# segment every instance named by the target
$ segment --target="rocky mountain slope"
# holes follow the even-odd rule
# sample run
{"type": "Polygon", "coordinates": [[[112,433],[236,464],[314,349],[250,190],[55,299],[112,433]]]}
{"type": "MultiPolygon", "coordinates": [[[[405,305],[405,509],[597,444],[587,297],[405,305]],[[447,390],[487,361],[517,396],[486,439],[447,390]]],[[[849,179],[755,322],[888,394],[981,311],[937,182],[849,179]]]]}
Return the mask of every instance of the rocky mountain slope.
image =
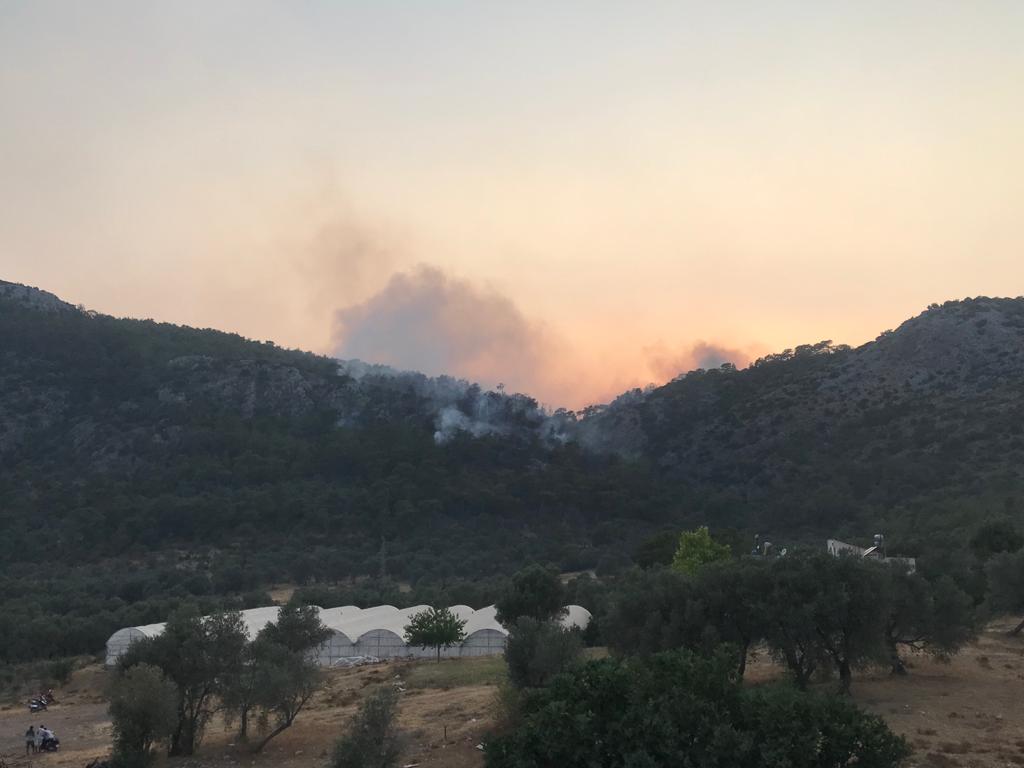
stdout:
{"type": "Polygon", "coordinates": [[[1020,516],[1024,458],[1024,300],[982,298],[936,306],[856,350],[824,342],[766,357],[742,372],[729,367],[688,373],[653,391],[627,393],[612,404],[580,414],[543,412],[527,396],[485,392],[467,382],[332,360],[226,334],[84,312],[43,291],[0,282],[0,530],[0,548],[14,559],[39,553],[23,520],[46,520],[61,532],[61,551],[75,557],[196,545],[228,547],[255,540],[304,549],[316,572],[341,557],[348,573],[377,570],[383,547],[394,568],[411,576],[434,565],[471,572],[498,568],[526,557],[545,557],[567,568],[620,560],[633,541],[662,526],[702,522],[793,537],[866,533],[883,524],[913,549],[926,531],[954,537],[989,514],[1020,516]],[[321,553],[310,554],[311,532],[332,531],[321,553]]]}
{"type": "Polygon", "coordinates": [[[582,422],[580,439],[590,447],[654,461],[663,475],[684,486],[704,488],[730,517],[769,527],[809,524],[815,530],[870,509],[874,518],[910,517],[930,506],[937,517],[948,504],[963,505],[962,512],[981,514],[994,507],[1019,515],[1024,453],[1024,299],[977,298],[937,305],[856,350],[823,342],[765,357],[743,372],[729,369],[688,373],[646,395],[627,397],[582,422]]]}

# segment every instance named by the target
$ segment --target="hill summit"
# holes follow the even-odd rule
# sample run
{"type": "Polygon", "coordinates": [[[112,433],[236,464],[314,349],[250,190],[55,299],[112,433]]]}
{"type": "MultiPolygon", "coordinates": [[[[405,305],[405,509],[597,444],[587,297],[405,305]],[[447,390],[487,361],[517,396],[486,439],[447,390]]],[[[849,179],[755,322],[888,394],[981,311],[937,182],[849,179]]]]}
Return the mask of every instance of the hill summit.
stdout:
{"type": "Polygon", "coordinates": [[[729,366],[685,373],[663,387],[626,393],[611,404],[577,412],[546,413],[528,396],[483,391],[470,382],[330,359],[222,333],[80,311],[45,291],[0,282],[0,544],[7,563],[57,552],[71,563],[134,552],[258,545],[267,570],[287,570],[298,551],[304,572],[391,573],[412,579],[434,568],[472,574],[507,569],[526,559],[545,559],[569,570],[625,561],[633,544],[660,528],[702,523],[787,537],[866,536],[881,526],[912,555],[927,534],[957,538],[987,515],[1021,516],[1024,444],[1024,299],[977,298],[937,305],[856,350],[825,341],[766,356],[743,371],[729,366]],[[33,533],[40,525],[58,532],[44,547],[33,533]]]}

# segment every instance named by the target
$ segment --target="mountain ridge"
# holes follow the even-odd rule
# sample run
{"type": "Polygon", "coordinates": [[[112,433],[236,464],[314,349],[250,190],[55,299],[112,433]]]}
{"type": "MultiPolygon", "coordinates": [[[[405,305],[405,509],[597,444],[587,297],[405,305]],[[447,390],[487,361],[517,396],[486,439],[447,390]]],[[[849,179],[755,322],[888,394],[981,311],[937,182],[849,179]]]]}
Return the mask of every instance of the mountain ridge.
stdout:
{"type": "MultiPolygon", "coordinates": [[[[860,531],[883,523],[915,545],[915,531],[935,528],[952,535],[987,514],[1019,515],[1024,418],[1024,299],[972,299],[935,306],[857,349],[821,342],[766,356],[743,371],[730,366],[687,373],[660,387],[627,393],[605,407],[548,413],[527,396],[483,391],[469,382],[326,358],[224,333],[84,312],[46,292],[0,282],[0,463],[8,477],[0,485],[7,507],[30,515],[42,497],[63,508],[80,538],[91,539],[88,521],[99,514],[118,535],[93,545],[105,555],[141,544],[147,550],[205,540],[215,547],[275,534],[257,510],[267,494],[313,518],[359,520],[382,503],[390,515],[400,507],[452,535],[428,555],[473,569],[500,568],[530,554],[570,567],[620,561],[638,537],[664,526],[698,523],[798,536],[860,531]],[[486,538],[488,524],[514,544],[506,557],[470,565],[451,553],[452,537],[486,538]],[[161,519],[156,540],[130,523],[133,514],[161,519]],[[124,496],[119,507],[97,489],[113,486],[124,496]],[[550,540],[537,541],[537,527],[561,532],[550,540]],[[928,526],[912,523],[928,509],[937,510],[928,526]],[[347,499],[342,514],[328,498],[347,499]],[[211,507],[215,497],[233,512],[211,507]]],[[[346,548],[367,573],[375,550],[393,535],[378,522],[347,534],[346,548]]],[[[394,557],[424,556],[422,540],[395,532],[394,557]]],[[[13,558],[38,550],[15,536],[8,546],[13,558]]],[[[19,529],[9,512],[0,529],[19,529]]]]}

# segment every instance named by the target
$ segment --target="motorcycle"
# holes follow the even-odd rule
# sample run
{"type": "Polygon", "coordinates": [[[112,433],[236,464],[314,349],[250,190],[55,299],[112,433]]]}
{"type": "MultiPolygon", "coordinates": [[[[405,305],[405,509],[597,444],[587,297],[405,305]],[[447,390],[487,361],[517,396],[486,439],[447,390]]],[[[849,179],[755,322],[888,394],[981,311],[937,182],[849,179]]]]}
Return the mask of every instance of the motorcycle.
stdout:
{"type": "Polygon", "coordinates": [[[36,713],[47,710],[47,702],[41,698],[34,698],[29,700],[28,705],[31,713],[36,713]]]}
{"type": "Polygon", "coordinates": [[[42,752],[55,752],[59,751],[60,739],[54,736],[53,738],[44,739],[41,743],[39,749],[42,752]]]}

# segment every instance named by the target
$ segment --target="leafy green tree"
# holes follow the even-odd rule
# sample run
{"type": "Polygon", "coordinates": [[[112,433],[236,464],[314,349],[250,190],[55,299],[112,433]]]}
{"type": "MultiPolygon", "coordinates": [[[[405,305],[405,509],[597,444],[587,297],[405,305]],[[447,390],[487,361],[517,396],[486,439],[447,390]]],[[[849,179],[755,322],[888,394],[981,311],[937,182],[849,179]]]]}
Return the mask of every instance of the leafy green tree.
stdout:
{"type": "Polygon", "coordinates": [[[146,664],[140,664],[118,674],[111,683],[109,712],[112,722],[114,751],[112,764],[118,768],[144,768],[152,763],[155,757],[154,746],[169,737],[177,724],[177,691],[174,684],[165,679],[160,669],[146,664]]]}
{"type": "Polygon", "coordinates": [[[323,684],[322,673],[315,660],[302,651],[295,651],[266,637],[260,637],[253,643],[254,687],[254,702],[261,710],[261,725],[266,733],[254,746],[253,751],[258,753],[273,739],[291,727],[300,713],[323,684]]]}
{"type": "Polygon", "coordinates": [[[304,654],[317,649],[330,637],[331,632],[320,620],[318,608],[311,605],[305,605],[295,602],[289,602],[279,608],[276,620],[267,624],[260,633],[266,640],[283,647],[294,653],[304,654]]]}
{"type": "Polygon", "coordinates": [[[887,659],[888,655],[885,639],[885,623],[889,614],[889,593],[884,571],[876,564],[851,557],[832,557],[823,553],[802,553],[775,560],[770,569],[770,588],[766,605],[766,638],[775,655],[786,663],[798,687],[805,688],[816,670],[829,666],[838,672],[841,691],[848,692],[852,681],[852,670],[866,664],[887,659]]]}
{"type": "Polygon", "coordinates": [[[679,535],[674,531],[663,531],[643,541],[633,552],[632,559],[640,567],[646,569],[660,565],[667,566],[672,564],[674,556],[679,546],[679,535]]]}
{"type": "MultiPolygon", "coordinates": [[[[989,603],[992,610],[1001,613],[1019,613],[1024,610],[1024,549],[1016,552],[995,554],[987,563],[986,572],[989,583],[989,603]]],[[[1010,631],[1011,635],[1019,634],[1024,628],[1024,618],[1010,631]]]]}
{"type": "Polygon", "coordinates": [[[692,531],[685,531],[680,535],[677,548],[672,561],[672,568],[680,572],[689,575],[695,574],[701,566],[714,562],[731,558],[731,549],[726,545],[717,543],[711,536],[706,525],[692,531]]]}
{"type": "Polygon", "coordinates": [[[519,687],[541,687],[547,684],[554,676],[568,668],[579,659],[582,651],[582,640],[578,631],[565,629],[554,621],[540,621],[523,615],[510,629],[505,652],[505,656],[510,682],[519,687]]]}
{"type": "Polygon", "coordinates": [[[722,643],[731,644],[737,650],[737,673],[741,679],[744,675],[750,647],[763,638],[769,618],[766,612],[768,590],[770,586],[769,563],[757,558],[742,558],[737,560],[718,561],[701,568],[695,576],[691,599],[699,606],[698,610],[691,610],[686,613],[691,622],[695,620],[703,623],[702,638],[704,644],[712,646],[722,643]]]}
{"type": "Polygon", "coordinates": [[[946,658],[955,653],[976,635],[975,613],[971,598],[947,575],[930,582],[920,574],[908,572],[902,565],[888,566],[886,589],[889,593],[889,609],[885,629],[885,637],[890,656],[891,667],[894,674],[906,674],[906,666],[900,655],[900,648],[906,648],[929,653],[939,658],[946,658]]]}
{"type": "Polygon", "coordinates": [[[220,697],[224,712],[225,724],[231,727],[237,720],[238,726],[237,739],[241,742],[248,742],[251,715],[258,707],[259,685],[261,673],[258,667],[259,659],[259,644],[258,640],[247,645],[244,651],[243,661],[238,671],[223,681],[220,691],[220,697]]]}
{"type": "Polygon", "coordinates": [[[610,599],[607,613],[603,620],[610,648],[617,653],[646,655],[679,648],[695,649],[704,647],[706,620],[705,606],[700,602],[692,579],[672,569],[655,569],[650,571],[632,572],[618,583],[610,599]]]}
{"type": "Polygon", "coordinates": [[[560,615],[564,609],[564,587],[556,571],[534,564],[521,570],[514,575],[496,603],[496,620],[506,627],[514,623],[523,615],[540,621],[544,621],[560,615]]]}
{"type": "Polygon", "coordinates": [[[806,558],[808,578],[814,577],[818,585],[817,599],[813,603],[813,622],[824,652],[838,671],[841,691],[848,694],[852,681],[852,670],[857,667],[886,659],[885,622],[890,613],[890,596],[884,572],[875,564],[850,557],[834,557],[820,553],[806,558]]]}
{"type": "Polygon", "coordinates": [[[220,697],[227,713],[239,722],[239,740],[247,741],[251,712],[260,712],[260,723],[269,734],[254,745],[254,751],[261,751],[269,741],[291,726],[295,719],[322,684],[320,669],[311,655],[329,636],[331,631],[323,625],[316,607],[293,602],[280,607],[276,620],[267,624],[245,650],[245,661],[238,673],[226,679],[220,697]]]}
{"type": "Polygon", "coordinates": [[[880,718],[864,714],[848,701],[811,696],[783,687],[745,689],[736,678],[733,659],[727,655],[700,655],[687,651],[673,651],[647,657],[611,658],[581,664],[556,677],[549,686],[518,699],[521,711],[508,732],[496,735],[486,742],[485,755],[488,768],[591,768],[633,768],[661,766],[760,768],[767,765],[797,768],[836,768],[854,764],[871,768],[897,768],[910,753],[905,741],[891,733],[880,718]]]}
{"type": "Polygon", "coordinates": [[[981,561],[987,560],[991,555],[1006,552],[1015,552],[1024,546],[1024,537],[1014,523],[1007,519],[995,519],[982,524],[975,532],[970,541],[970,548],[981,561]]]}
{"type": "Polygon", "coordinates": [[[163,633],[155,638],[147,638],[133,644],[120,661],[123,668],[130,668],[140,663],[151,664],[161,669],[165,677],[178,687],[177,722],[171,736],[169,752],[172,756],[193,754],[213,713],[215,699],[225,688],[227,682],[241,673],[247,640],[240,613],[222,613],[203,618],[194,607],[186,607],[174,613],[167,622],[163,633]]]}
{"type": "Polygon", "coordinates": [[[806,689],[814,674],[827,660],[816,624],[816,609],[819,593],[817,578],[814,567],[805,559],[798,556],[790,556],[773,561],[768,573],[764,633],[768,645],[776,659],[785,664],[796,686],[802,690],[806,689]]]}
{"type": "Polygon", "coordinates": [[[395,723],[398,700],[398,692],[392,687],[381,687],[366,697],[350,723],[348,730],[336,743],[330,762],[330,768],[393,768],[397,765],[401,749],[399,736],[395,723]]]}
{"type": "Polygon", "coordinates": [[[677,571],[665,569],[655,569],[648,571],[636,571],[628,574],[618,582],[610,598],[607,612],[603,619],[603,630],[610,648],[617,653],[646,655],[682,647],[693,647],[699,644],[703,628],[703,615],[694,618],[694,590],[692,581],[677,571]]]}
{"type": "Polygon", "coordinates": [[[466,621],[460,619],[447,608],[436,608],[432,607],[418,613],[412,617],[409,624],[404,627],[405,641],[410,645],[425,648],[430,647],[436,649],[437,661],[441,661],[441,650],[461,643],[465,637],[464,628],[466,621]]]}

